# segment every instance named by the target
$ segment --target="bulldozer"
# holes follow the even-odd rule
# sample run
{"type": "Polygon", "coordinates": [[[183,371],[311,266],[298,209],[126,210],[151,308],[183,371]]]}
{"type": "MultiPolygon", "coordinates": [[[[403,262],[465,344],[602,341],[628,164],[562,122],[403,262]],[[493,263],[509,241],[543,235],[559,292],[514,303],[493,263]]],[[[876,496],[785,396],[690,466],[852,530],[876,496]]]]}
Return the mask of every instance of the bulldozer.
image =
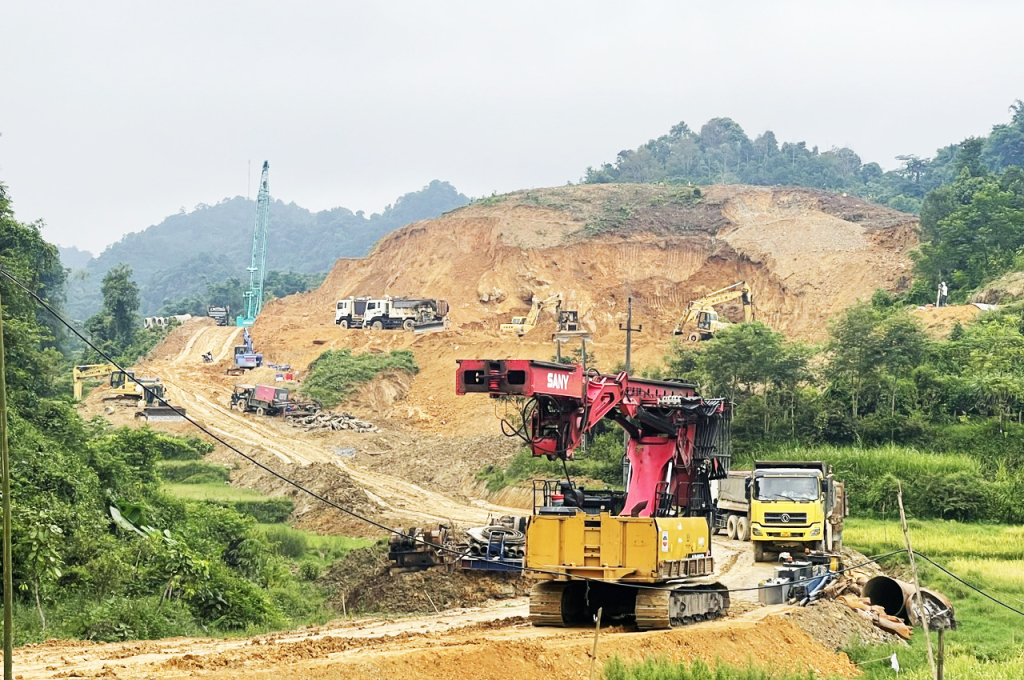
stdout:
{"type": "Polygon", "coordinates": [[[525,317],[513,317],[510,323],[505,324],[501,324],[500,329],[501,333],[515,333],[521,337],[536,327],[539,315],[543,308],[550,306],[554,302],[556,306],[556,310],[560,308],[562,302],[560,292],[554,295],[542,300],[535,298],[533,300],[531,309],[525,317]]]}
{"type": "Polygon", "coordinates": [[[164,386],[157,377],[136,377],[134,370],[121,370],[112,363],[76,365],[72,370],[74,399],[82,400],[85,380],[109,377],[108,381],[109,389],[102,399],[106,401],[115,401],[138,407],[140,410],[135,414],[136,418],[157,421],[183,420],[184,408],[171,408],[162,404],[166,399],[164,386]]]}
{"type": "Polygon", "coordinates": [[[711,339],[718,331],[732,324],[720,318],[714,307],[741,298],[745,323],[754,321],[754,308],[750,289],[744,280],[731,285],[689,302],[686,314],[682,317],[674,330],[674,335],[685,335],[690,342],[698,342],[711,339]]]}

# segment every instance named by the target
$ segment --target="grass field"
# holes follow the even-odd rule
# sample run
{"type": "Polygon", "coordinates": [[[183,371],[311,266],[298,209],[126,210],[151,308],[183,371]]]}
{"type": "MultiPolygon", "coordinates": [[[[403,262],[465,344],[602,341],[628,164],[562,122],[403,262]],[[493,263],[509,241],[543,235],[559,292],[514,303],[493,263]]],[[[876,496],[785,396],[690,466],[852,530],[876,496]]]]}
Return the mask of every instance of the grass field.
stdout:
{"type": "Polygon", "coordinates": [[[239,501],[260,500],[268,497],[255,490],[234,487],[225,483],[217,484],[184,484],[164,483],[163,488],[168,494],[190,500],[239,501]]]}
{"type": "Polygon", "coordinates": [[[374,540],[337,535],[320,535],[300,530],[281,524],[257,524],[259,529],[277,549],[281,553],[293,559],[305,559],[312,560],[320,566],[326,566],[342,558],[351,550],[372,545],[374,540]]]}
{"type": "MultiPolygon", "coordinates": [[[[959,628],[946,634],[947,661],[946,678],[1024,678],[1024,615],[1015,613],[987,599],[963,583],[945,574],[922,559],[917,559],[923,584],[944,593],[953,603],[959,628]]],[[[908,524],[915,552],[925,555],[964,581],[1016,609],[1024,610],[1024,527],[963,523],[936,520],[922,521],[910,520],[908,524]]],[[[909,649],[902,646],[850,649],[851,658],[859,662],[871,661],[863,666],[867,678],[890,678],[896,675],[887,662],[872,661],[896,652],[905,672],[898,677],[912,679],[930,677],[924,635],[918,630],[909,649]]],[[[843,537],[846,544],[868,555],[877,555],[904,548],[903,536],[897,521],[854,519],[849,520],[843,537]]],[[[908,563],[905,554],[879,560],[883,567],[905,567],[908,563]]]]}

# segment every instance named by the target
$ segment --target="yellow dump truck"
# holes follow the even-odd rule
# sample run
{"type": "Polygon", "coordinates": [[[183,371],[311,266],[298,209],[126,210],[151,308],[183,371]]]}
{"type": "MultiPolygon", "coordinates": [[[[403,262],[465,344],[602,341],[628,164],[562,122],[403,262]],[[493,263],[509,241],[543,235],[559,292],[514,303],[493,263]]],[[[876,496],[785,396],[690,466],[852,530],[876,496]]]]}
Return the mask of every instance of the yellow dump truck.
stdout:
{"type": "Polygon", "coordinates": [[[790,550],[802,553],[805,549],[838,552],[842,545],[843,518],[848,514],[844,483],[834,480],[830,465],[819,461],[758,461],[752,471],[731,471],[727,478],[718,480],[715,496],[714,528],[725,532],[729,538],[752,541],[755,561],[764,561],[767,555],[790,550]]]}

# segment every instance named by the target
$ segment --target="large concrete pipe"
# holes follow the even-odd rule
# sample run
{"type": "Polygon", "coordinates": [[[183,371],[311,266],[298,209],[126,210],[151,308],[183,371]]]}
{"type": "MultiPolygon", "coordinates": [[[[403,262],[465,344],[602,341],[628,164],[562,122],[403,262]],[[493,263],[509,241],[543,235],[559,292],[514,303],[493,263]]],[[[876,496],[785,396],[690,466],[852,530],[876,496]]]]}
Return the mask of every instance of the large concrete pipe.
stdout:
{"type": "MultiPolygon", "coordinates": [[[[901,580],[886,576],[875,576],[867,581],[863,589],[863,596],[867,598],[871,604],[881,606],[887,614],[900,618],[911,625],[920,626],[921,622],[914,586],[901,580]]],[[[956,625],[952,603],[943,595],[933,590],[922,588],[921,593],[930,628],[935,629],[941,628],[954,629],[956,625]]]]}

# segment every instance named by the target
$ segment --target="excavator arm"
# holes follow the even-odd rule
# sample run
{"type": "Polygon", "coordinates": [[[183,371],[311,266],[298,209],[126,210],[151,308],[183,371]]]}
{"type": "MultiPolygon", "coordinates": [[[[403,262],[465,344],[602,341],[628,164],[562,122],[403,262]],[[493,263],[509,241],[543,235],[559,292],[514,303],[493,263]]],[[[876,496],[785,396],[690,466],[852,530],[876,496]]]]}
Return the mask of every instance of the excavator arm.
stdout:
{"type": "Polygon", "coordinates": [[[561,302],[561,294],[558,293],[542,300],[534,298],[531,308],[526,317],[513,317],[512,322],[508,324],[502,324],[499,329],[503,332],[514,332],[521,336],[535,328],[540,312],[554,301],[560,308],[561,302]]]}
{"type": "Polygon", "coordinates": [[[691,323],[695,321],[701,312],[711,312],[715,306],[741,298],[745,322],[753,321],[753,303],[751,297],[751,291],[744,280],[731,285],[690,302],[688,306],[686,315],[680,320],[674,331],[675,336],[684,334],[691,323]]]}
{"type": "Polygon", "coordinates": [[[729,455],[726,437],[730,406],[724,399],[702,399],[691,384],[633,378],[624,372],[614,376],[585,371],[579,366],[531,360],[458,360],[456,394],[487,393],[493,397],[516,396],[527,398],[518,434],[525,439],[534,455],[570,460],[586,434],[607,418],[626,430],[628,440],[626,453],[630,469],[625,502],[625,514],[644,517],[664,514],[671,510],[680,514],[702,515],[710,511],[709,479],[723,478],[728,472],[729,455]]]}
{"type": "Polygon", "coordinates": [[[72,370],[73,378],[73,392],[75,401],[81,400],[83,393],[83,384],[85,380],[103,377],[107,376],[118,369],[113,364],[105,363],[103,364],[91,364],[74,366],[72,370]]]}

